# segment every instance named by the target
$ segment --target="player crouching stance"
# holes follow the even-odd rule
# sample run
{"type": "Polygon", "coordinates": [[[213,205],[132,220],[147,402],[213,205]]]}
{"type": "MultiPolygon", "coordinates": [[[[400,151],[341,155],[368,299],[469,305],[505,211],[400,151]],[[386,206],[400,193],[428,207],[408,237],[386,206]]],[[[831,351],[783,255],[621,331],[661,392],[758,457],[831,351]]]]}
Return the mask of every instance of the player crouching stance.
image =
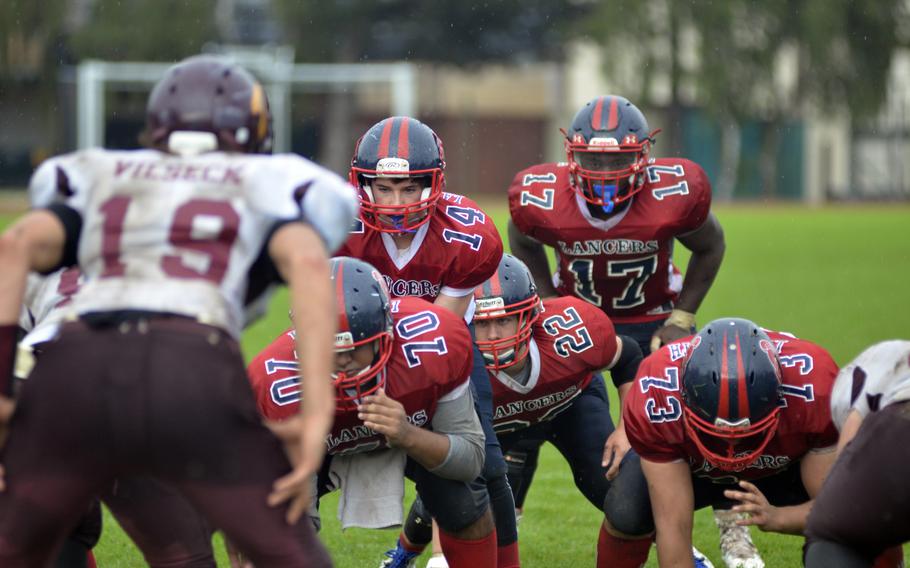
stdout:
{"type": "MultiPolygon", "coordinates": [[[[668,344],[643,361],[622,412],[631,445],[639,454],[647,482],[656,529],[659,566],[691,566],[693,512],[728,498],[741,503],[732,510],[751,515],[738,523],[758,526],[761,530],[802,535],[807,514],[833,462],[837,433],[831,419],[829,403],[837,367],[827,352],[819,346],[788,334],[767,332],[745,319],[728,318],[712,321],[690,340],[668,344]]],[[[645,553],[637,561],[621,566],[637,566],[647,558],[645,553]]]]}
{"type": "MultiPolygon", "coordinates": [[[[412,479],[422,500],[439,525],[444,553],[453,568],[495,567],[496,563],[496,537],[485,486],[475,482],[483,464],[484,436],[473,405],[469,379],[472,363],[470,336],[462,320],[449,311],[417,298],[390,299],[381,275],[371,265],[359,260],[342,257],[332,259],[331,271],[339,309],[339,331],[335,341],[335,369],[336,407],[334,427],[327,439],[328,453],[318,477],[318,497],[340,487],[339,513],[343,527],[380,528],[402,523],[403,476],[412,479]]],[[[269,419],[280,420],[294,415],[299,402],[293,330],[278,337],[250,364],[249,373],[262,413],[269,419]]]]}
{"type": "MultiPolygon", "coordinates": [[[[646,485],[640,469],[638,456],[628,452],[629,446],[622,424],[614,431],[606,390],[598,369],[609,368],[621,398],[628,392],[641,358],[641,350],[635,341],[617,336],[609,317],[595,307],[577,298],[563,297],[541,301],[527,267],[515,257],[505,254],[494,276],[476,289],[474,322],[477,345],[483,356],[493,390],[494,406],[494,427],[505,452],[528,436],[552,442],[566,459],[572,470],[576,485],[589,501],[608,517],[600,530],[641,538],[645,551],[649,546],[653,525],[647,512],[636,516],[637,510],[623,505],[629,499],[647,501],[646,485]]],[[[405,536],[409,542],[421,542],[419,522],[405,525],[405,536]]],[[[607,566],[612,552],[598,546],[598,566],[607,566]]]]}

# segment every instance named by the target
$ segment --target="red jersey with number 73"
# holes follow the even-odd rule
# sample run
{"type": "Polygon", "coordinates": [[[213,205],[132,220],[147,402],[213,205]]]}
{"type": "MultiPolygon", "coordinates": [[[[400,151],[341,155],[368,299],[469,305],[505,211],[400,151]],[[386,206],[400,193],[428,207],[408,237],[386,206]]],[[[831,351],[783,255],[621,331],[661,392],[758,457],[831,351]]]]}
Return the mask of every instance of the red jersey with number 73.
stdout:
{"type": "Polygon", "coordinates": [[[838,368],[826,350],[815,344],[783,333],[767,332],[778,350],[782,373],[782,409],[776,432],[759,457],[743,471],[729,472],[717,469],[707,462],[685,432],[682,399],[683,366],[691,338],[668,344],[646,358],[639,368],[635,382],[625,398],[623,412],[627,435],[633,448],[644,459],[656,462],[688,461],[693,474],[720,482],[734,482],[740,479],[751,480],[772,475],[793,465],[807,453],[814,450],[827,450],[837,443],[838,434],[831,418],[830,408],[831,394],[838,368]]]}
{"type": "Polygon", "coordinates": [[[534,166],[517,173],[509,189],[509,202],[512,221],[523,234],[555,249],[558,258],[557,287],[559,294],[576,296],[599,307],[610,316],[614,323],[637,323],[665,318],[672,309],[682,285],[682,276],[672,263],[674,237],[697,230],[709,216],[711,197],[710,183],[700,166],[686,159],[654,159],[647,167],[643,189],[635,195],[627,208],[607,219],[597,219],[591,215],[586,202],[571,186],[568,166],[564,163],[547,163],[534,166]]]}

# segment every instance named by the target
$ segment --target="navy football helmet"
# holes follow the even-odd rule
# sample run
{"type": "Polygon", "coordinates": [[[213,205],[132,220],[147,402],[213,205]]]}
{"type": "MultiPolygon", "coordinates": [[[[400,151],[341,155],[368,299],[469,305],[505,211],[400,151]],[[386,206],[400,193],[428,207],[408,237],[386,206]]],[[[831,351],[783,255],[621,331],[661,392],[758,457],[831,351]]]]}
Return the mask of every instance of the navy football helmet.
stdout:
{"type": "Polygon", "coordinates": [[[488,341],[475,341],[483,356],[486,368],[492,371],[499,371],[517,364],[527,356],[532,327],[542,311],[541,303],[536,286],[526,265],[520,260],[509,254],[504,254],[494,275],[480,286],[475,289],[474,296],[475,305],[474,322],[492,320],[509,317],[517,317],[517,332],[510,336],[488,341]]]}
{"type": "Polygon", "coordinates": [[[154,147],[169,149],[173,140],[169,140],[174,132],[186,131],[211,133],[215,138],[211,149],[249,153],[267,153],[271,151],[272,138],[271,119],[268,102],[263,87],[248,71],[238,65],[219,57],[201,55],[188,58],[170,68],[152,90],[146,107],[146,130],[143,136],[147,143],[154,147]]]}
{"type": "Polygon", "coordinates": [[[361,209],[361,218],[366,225],[378,231],[395,233],[412,232],[428,221],[445,186],[444,176],[445,162],[442,142],[432,129],[414,118],[398,116],[384,119],[370,128],[357,142],[350,170],[350,182],[360,189],[361,209]],[[383,178],[417,178],[423,189],[417,202],[401,205],[380,205],[375,202],[372,186],[372,179],[383,178]]]}
{"type": "Polygon", "coordinates": [[[608,95],[599,97],[589,102],[576,114],[566,135],[566,151],[573,186],[588,203],[602,207],[606,213],[611,213],[626,204],[630,198],[642,188],[650,147],[658,131],[650,132],[645,117],[636,106],[623,97],[608,95]]]}
{"type": "Polygon", "coordinates": [[[339,319],[334,345],[336,352],[348,351],[373,342],[374,358],[371,364],[355,373],[336,372],[333,376],[336,392],[336,404],[339,409],[353,409],[359,404],[363,397],[374,393],[385,384],[385,367],[391,355],[393,342],[393,323],[389,296],[383,277],[374,267],[364,261],[347,257],[336,257],[330,260],[331,278],[335,288],[339,319]]]}
{"type": "Polygon", "coordinates": [[[684,424],[688,436],[695,444],[709,463],[724,471],[742,471],[758,457],[773,437],[778,424],[782,398],[780,365],[776,348],[765,332],[756,324],[748,320],[736,318],[725,318],[711,321],[692,338],[683,371],[684,424]]]}

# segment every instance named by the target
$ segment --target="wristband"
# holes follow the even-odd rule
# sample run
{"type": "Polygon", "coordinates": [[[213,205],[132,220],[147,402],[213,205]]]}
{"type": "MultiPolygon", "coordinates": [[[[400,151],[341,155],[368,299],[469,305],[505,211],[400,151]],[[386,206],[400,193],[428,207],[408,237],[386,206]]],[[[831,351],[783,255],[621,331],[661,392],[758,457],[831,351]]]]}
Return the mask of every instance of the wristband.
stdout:
{"type": "Polygon", "coordinates": [[[673,309],[670,315],[664,324],[665,326],[672,325],[684,329],[688,331],[696,328],[695,314],[679,309],[673,309]]]}

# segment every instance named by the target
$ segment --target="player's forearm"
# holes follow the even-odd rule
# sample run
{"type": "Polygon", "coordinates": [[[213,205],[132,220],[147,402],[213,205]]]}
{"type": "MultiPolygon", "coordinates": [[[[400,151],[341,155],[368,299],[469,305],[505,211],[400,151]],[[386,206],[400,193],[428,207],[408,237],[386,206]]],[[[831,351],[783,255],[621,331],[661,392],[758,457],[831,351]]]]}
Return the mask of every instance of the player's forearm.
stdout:
{"type": "Polygon", "coordinates": [[[458,317],[463,318],[470,304],[473,299],[473,295],[469,293],[463,296],[448,296],[450,295],[440,293],[434,302],[435,304],[448,310],[456,314],[458,317]]]}
{"type": "Polygon", "coordinates": [[[692,568],[694,563],[693,559],[691,539],[691,528],[687,535],[681,527],[677,527],[676,530],[666,529],[662,530],[660,526],[657,527],[656,539],[659,568],[692,568]]]}
{"type": "Polygon", "coordinates": [[[777,508],[774,525],[765,527],[759,526],[762,530],[794,535],[802,535],[805,529],[806,521],[814,500],[810,500],[799,505],[782,507],[777,508]]]}
{"type": "Polygon", "coordinates": [[[558,295],[552,283],[552,278],[548,260],[544,246],[540,243],[524,235],[510,222],[508,228],[509,243],[513,254],[527,265],[538,288],[538,292],[541,297],[550,297],[558,295]]]}
{"type": "Polygon", "coordinates": [[[409,424],[406,428],[406,435],[402,436],[401,443],[397,446],[404,450],[409,456],[427,469],[431,471],[442,465],[449,453],[450,444],[448,436],[429,431],[409,424]]]}
{"type": "Polygon", "coordinates": [[[17,326],[25,292],[27,276],[29,272],[27,250],[21,239],[10,230],[0,236],[0,264],[3,268],[0,272],[0,326],[17,326]]]}
{"type": "Polygon", "coordinates": [[[693,252],[688,263],[682,289],[675,307],[691,313],[696,313],[714,281],[721,265],[725,250],[725,244],[721,241],[709,250],[702,252],[693,252]]]}
{"type": "Polygon", "coordinates": [[[312,422],[311,426],[327,434],[334,414],[334,393],[331,386],[332,358],[337,315],[326,255],[322,243],[313,231],[306,226],[282,228],[272,239],[279,241],[272,247],[279,249],[273,257],[280,272],[289,285],[291,307],[297,332],[296,337],[297,357],[300,363],[301,413],[312,422]]]}

